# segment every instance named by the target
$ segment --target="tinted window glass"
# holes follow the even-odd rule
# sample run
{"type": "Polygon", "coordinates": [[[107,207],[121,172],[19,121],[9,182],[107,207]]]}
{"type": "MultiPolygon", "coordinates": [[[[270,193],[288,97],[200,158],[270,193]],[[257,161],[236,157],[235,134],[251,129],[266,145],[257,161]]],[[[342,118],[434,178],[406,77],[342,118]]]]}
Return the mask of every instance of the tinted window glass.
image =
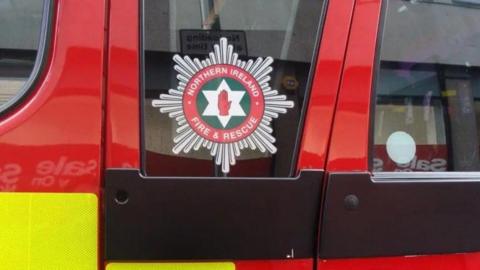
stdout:
{"type": "Polygon", "coordinates": [[[5,106],[7,102],[17,95],[32,72],[36,57],[39,44],[43,14],[44,1],[40,0],[16,0],[14,1],[1,1],[0,4],[0,110],[5,106]]]}
{"type": "MultiPolygon", "coordinates": [[[[147,175],[212,176],[288,176],[294,159],[296,140],[313,59],[323,2],[318,0],[220,1],[205,0],[177,1],[145,0],[143,4],[144,90],[143,120],[144,124],[144,167],[147,175]],[[181,104],[169,111],[165,108],[168,97],[173,102],[184,97],[168,90],[178,90],[179,84],[178,73],[198,79],[200,91],[190,102],[195,105],[194,109],[187,109],[181,104]],[[215,53],[214,44],[220,45],[218,54],[222,54],[221,37],[225,37],[239,58],[231,53],[225,42],[226,62],[230,63],[222,76],[222,69],[209,71],[205,66],[210,65],[205,60],[217,61],[208,54],[215,53]],[[182,139],[174,140],[180,134],[186,134],[192,128],[204,135],[193,135],[189,142],[175,154],[176,147],[182,139]],[[173,60],[174,54],[179,54],[180,60],[188,55],[191,59],[198,58],[199,62],[190,66],[173,60]],[[250,68],[250,75],[258,72],[255,78],[260,78],[263,69],[269,77],[257,80],[242,72],[250,68]],[[228,160],[228,175],[224,170],[225,161],[216,166],[215,157],[228,160]],[[213,136],[218,130],[224,142],[217,142],[213,136]],[[168,113],[185,115],[186,123],[168,113]],[[268,112],[268,105],[278,113],[278,118],[268,112]],[[263,110],[256,111],[257,106],[266,108],[267,118],[263,117],[263,110]],[[239,140],[250,133],[257,133],[249,139],[239,140]],[[263,90],[258,99],[254,89],[263,90]],[[276,138],[272,144],[260,141],[276,138]],[[259,82],[252,87],[249,82],[253,80],[259,82]],[[273,144],[277,151],[269,150],[273,144]],[[273,64],[266,58],[272,56],[273,64]],[[230,78],[225,74],[238,75],[230,78]],[[239,61],[245,61],[243,68],[239,61]],[[274,70],[267,73],[270,66],[274,70]],[[263,57],[257,64],[258,57],[263,57]],[[178,71],[183,67],[184,73],[178,71]],[[168,111],[159,112],[163,108],[168,111]]],[[[191,81],[187,77],[186,86],[191,81]]]]}
{"type": "Polygon", "coordinates": [[[474,1],[447,0],[409,1],[390,0],[385,2],[385,16],[381,44],[379,73],[377,74],[375,112],[373,166],[373,171],[478,171],[480,167],[479,145],[480,137],[480,40],[480,5],[474,1]]]}

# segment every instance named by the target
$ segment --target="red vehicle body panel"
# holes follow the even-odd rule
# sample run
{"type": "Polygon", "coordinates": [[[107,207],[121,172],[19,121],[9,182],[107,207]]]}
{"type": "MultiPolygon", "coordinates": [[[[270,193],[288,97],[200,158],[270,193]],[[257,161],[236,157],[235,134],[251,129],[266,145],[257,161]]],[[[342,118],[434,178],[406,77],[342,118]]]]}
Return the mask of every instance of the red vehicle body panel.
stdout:
{"type": "MultiPolygon", "coordinates": [[[[100,1],[96,0],[72,1],[57,0],[55,6],[48,59],[39,81],[26,101],[13,111],[0,117],[0,191],[21,192],[89,192],[101,195],[101,175],[104,168],[140,168],[141,145],[140,140],[140,39],[139,0],[100,1]]],[[[370,112],[374,65],[381,8],[381,0],[329,0],[305,122],[297,169],[324,169],[328,172],[368,171],[370,112]]],[[[311,269],[330,270],[354,269],[363,270],[388,269],[395,270],[406,269],[465,270],[478,269],[480,265],[480,253],[378,258],[325,260],[313,258],[277,260],[235,261],[236,268],[240,270],[260,269],[295,270],[311,269]]]]}
{"type": "Polygon", "coordinates": [[[380,0],[372,1],[365,1],[357,0],[356,3],[345,61],[341,87],[339,93],[339,97],[336,110],[328,159],[327,167],[327,171],[331,172],[342,171],[368,171],[369,128],[370,124],[370,104],[374,67],[374,63],[377,35],[379,23],[381,5],[380,0]]]}
{"type": "MultiPolygon", "coordinates": [[[[335,116],[328,156],[327,167],[327,172],[369,171],[369,155],[370,111],[372,96],[373,76],[375,68],[375,57],[381,13],[381,0],[356,0],[355,8],[344,67],[335,116]]],[[[342,269],[363,270],[388,269],[394,270],[407,269],[415,270],[436,269],[448,269],[465,270],[478,269],[480,265],[480,253],[475,253],[395,257],[385,258],[344,259],[326,260],[318,259],[318,269],[327,270],[338,270],[342,269]]]]}
{"type": "Polygon", "coordinates": [[[343,65],[354,5],[354,0],[346,0],[342,1],[330,1],[326,17],[321,40],[312,87],[310,94],[303,134],[303,138],[299,155],[298,170],[305,169],[324,169],[326,160],[327,151],[335,106],[343,65]]]}
{"type": "Polygon", "coordinates": [[[398,257],[376,258],[354,259],[328,260],[319,260],[318,269],[327,270],[340,270],[338,269],[359,270],[412,270],[471,270],[478,269],[480,264],[480,253],[473,253],[469,254],[434,255],[426,256],[414,256],[398,257]]]}
{"type": "Polygon", "coordinates": [[[108,60],[109,71],[107,79],[106,126],[106,168],[139,168],[140,164],[140,82],[139,78],[140,74],[139,29],[139,1],[126,0],[110,1],[108,60]]]}
{"type": "Polygon", "coordinates": [[[5,191],[28,192],[92,192],[98,194],[101,174],[102,105],[102,94],[103,72],[105,3],[103,1],[88,0],[84,1],[54,1],[55,7],[50,42],[50,53],[41,77],[34,90],[23,103],[12,112],[0,118],[0,165],[0,189],[5,191]]]}

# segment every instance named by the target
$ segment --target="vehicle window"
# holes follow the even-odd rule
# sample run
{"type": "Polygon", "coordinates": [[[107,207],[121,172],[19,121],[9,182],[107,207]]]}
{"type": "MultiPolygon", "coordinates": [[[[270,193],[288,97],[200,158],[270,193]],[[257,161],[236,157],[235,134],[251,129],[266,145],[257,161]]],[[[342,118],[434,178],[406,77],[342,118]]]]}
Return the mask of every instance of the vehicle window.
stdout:
{"type": "Polygon", "coordinates": [[[265,1],[249,0],[243,1],[223,0],[167,1],[143,0],[143,118],[144,170],[147,175],[166,176],[289,176],[296,155],[295,150],[308,84],[314,58],[323,0],[273,0],[265,1]]]}
{"type": "Polygon", "coordinates": [[[480,42],[480,2],[468,0],[424,0],[411,1],[389,0],[385,4],[385,11],[379,57],[380,62],[375,87],[375,103],[373,147],[373,171],[480,171],[479,142],[480,138],[480,42]]]}
{"type": "Polygon", "coordinates": [[[19,95],[27,80],[31,75],[36,60],[41,32],[41,28],[43,17],[44,0],[17,0],[13,1],[1,1],[0,4],[0,111],[6,108],[13,99],[19,95]]]}

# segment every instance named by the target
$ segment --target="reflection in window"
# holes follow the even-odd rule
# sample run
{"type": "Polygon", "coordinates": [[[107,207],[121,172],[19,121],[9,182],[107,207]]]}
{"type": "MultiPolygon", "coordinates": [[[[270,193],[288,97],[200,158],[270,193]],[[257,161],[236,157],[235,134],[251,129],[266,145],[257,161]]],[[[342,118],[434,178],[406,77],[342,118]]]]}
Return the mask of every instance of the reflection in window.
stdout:
{"type": "Polygon", "coordinates": [[[203,59],[220,37],[227,37],[242,60],[270,56],[274,58],[272,77],[270,85],[295,103],[294,108],[272,122],[278,151],[275,155],[263,154],[258,151],[243,151],[235,166],[232,166],[229,176],[288,176],[293,159],[297,133],[316,41],[316,37],[323,1],[313,0],[276,0],[260,1],[208,0],[166,1],[144,0],[143,16],[144,24],[143,44],[144,48],[144,142],[145,170],[148,175],[187,176],[219,176],[219,170],[206,149],[176,155],[172,154],[173,140],[176,132],[177,124],[165,114],[159,114],[157,109],[147,105],[161,94],[176,86],[177,82],[172,56],[177,53],[203,59]]]}
{"type": "Polygon", "coordinates": [[[4,1],[0,2],[0,109],[5,106],[8,101],[12,100],[22,88],[30,75],[33,69],[39,45],[44,1],[40,0],[16,0],[14,1],[4,1]]]}
{"type": "Polygon", "coordinates": [[[410,1],[388,0],[380,53],[380,68],[377,76],[374,132],[374,148],[373,171],[480,171],[480,53],[480,7],[471,1],[410,1]],[[417,153],[407,162],[402,164],[395,163],[389,156],[388,147],[402,147],[402,145],[393,146],[386,143],[390,135],[398,131],[406,132],[414,139],[417,153]]]}

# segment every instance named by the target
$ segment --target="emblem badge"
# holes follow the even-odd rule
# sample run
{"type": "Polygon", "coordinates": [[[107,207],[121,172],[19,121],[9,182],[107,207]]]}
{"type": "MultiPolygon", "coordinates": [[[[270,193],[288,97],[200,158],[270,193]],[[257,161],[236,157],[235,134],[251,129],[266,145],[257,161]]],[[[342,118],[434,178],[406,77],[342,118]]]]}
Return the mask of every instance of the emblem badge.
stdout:
{"type": "Polygon", "coordinates": [[[276,139],[270,134],[274,131],[271,126],[272,120],[278,117],[280,113],[286,113],[288,108],[293,108],[294,103],[269,86],[270,74],[273,70],[271,66],[274,58],[268,57],[245,61],[238,59],[238,54],[233,51],[233,46],[228,44],[227,38],[221,38],[218,44],[214,44],[214,49],[205,60],[192,59],[188,56],[181,57],[177,54],[173,56],[178,82],[177,89],[170,89],[167,94],[161,94],[159,99],[152,100],[152,106],[158,107],[161,113],[168,113],[169,117],[175,119],[178,125],[177,134],[173,140],[175,144],[172,150],[175,154],[182,152],[186,153],[204,147],[210,150],[210,154],[215,158],[215,164],[221,165],[223,173],[229,173],[231,165],[235,165],[236,158],[240,156],[243,149],[260,150],[263,154],[267,151],[272,154],[276,153],[277,149],[274,145],[276,139]]]}

